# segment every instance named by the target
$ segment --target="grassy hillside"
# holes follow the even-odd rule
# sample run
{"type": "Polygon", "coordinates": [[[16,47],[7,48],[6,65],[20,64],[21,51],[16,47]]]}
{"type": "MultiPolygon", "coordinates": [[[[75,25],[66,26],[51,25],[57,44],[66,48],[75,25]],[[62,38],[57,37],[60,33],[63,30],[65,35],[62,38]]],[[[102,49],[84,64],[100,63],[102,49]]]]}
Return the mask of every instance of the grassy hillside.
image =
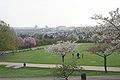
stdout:
{"type": "MultiPolygon", "coordinates": [[[[1,55],[0,57],[0,61],[3,62],[7,61],[8,62],[22,62],[31,63],[35,63],[50,64],[60,64],[61,62],[61,57],[60,55],[52,54],[51,54],[44,50],[36,50],[34,51],[20,52],[18,53],[5,55],[1,55]]],[[[100,57],[94,54],[92,54],[86,51],[89,48],[95,46],[95,44],[91,43],[81,43],[79,46],[79,50],[80,56],[80,58],[82,54],[84,55],[82,60],[82,58],[78,59],[78,64],[81,65],[87,65],[98,66],[102,66],[103,64],[103,58],[100,57]]],[[[119,64],[120,58],[120,54],[113,54],[109,56],[107,62],[108,66],[119,66],[120,68],[120,62],[119,64]]],[[[71,54],[67,54],[65,57],[65,62],[67,63],[73,58],[71,54]]],[[[77,58],[75,53],[74,58],[77,58]]]]}

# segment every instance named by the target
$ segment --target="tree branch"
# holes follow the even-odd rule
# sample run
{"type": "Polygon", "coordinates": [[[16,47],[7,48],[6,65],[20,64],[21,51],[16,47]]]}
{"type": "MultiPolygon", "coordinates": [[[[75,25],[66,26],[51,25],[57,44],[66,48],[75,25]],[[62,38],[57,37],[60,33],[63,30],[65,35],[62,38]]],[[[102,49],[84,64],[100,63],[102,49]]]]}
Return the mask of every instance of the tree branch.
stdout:
{"type": "MultiPolygon", "coordinates": [[[[120,29],[114,24],[110,21],[106,19],[102,19],[110,23],[111,24],[120,32],[120,29]]],[[[120,34],[120,33],[119,32],[119,34],[120,34]]]]}
{"type": "Polygon", "coordinates": [[[100,53],[94,53],[97,55],[101,57],[105,57],[104,56],[99,54],[100,53]]]}

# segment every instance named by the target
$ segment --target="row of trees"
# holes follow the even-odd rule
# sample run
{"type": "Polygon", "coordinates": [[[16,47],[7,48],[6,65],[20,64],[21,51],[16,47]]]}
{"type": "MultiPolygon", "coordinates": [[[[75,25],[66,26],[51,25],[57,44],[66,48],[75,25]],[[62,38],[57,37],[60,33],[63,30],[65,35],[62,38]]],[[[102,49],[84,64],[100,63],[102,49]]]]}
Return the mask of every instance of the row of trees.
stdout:
{"type": "Polygon", "coordinates": [[[27,37],[23,38],[21,37],[17,37],[17,44],[18,48],[22,49],[25,48],[30,48],[36,46],[36,40],[32,37],[27,37]]]}
{"type": "Polygon", "coordinates": [[[34,27],[36,28],[26,29],[16,29],[15,27],[15,30],[18,36],[24,36],[24,35],[36,37],[41,41],[40,44],[52,44],[54,42],[61,40],[67,41],[67,37],[72,34],[76,35],[79,39],[78,42],[84,43],[82,42],[86,43],[87,42],[93,42],[91,41],[91,37],[94,33],[95,28],[94,30],[95,27],[93,26],[83,26],[81,27],[65,27],[66,29],[61,30],[54,28],[39,28],[41,29],[34,27]],[[44,36],[47,37],[48,37],[49,40],[47,41],[45,41],[44,36]]]}
{"type": "Polygon", "coordinates": [[[55,44],[59,41],[73,41],[71,42],[75,41],[79,41],[79,36],[75,34],[71,34],[67,35],[56,34],[56,37],[54,33],[53,35],[51,34],[44,34],[38,35],[40,34],[36,34],[32,36],[35,38],[37,45],[50,45],[55,44]]]}

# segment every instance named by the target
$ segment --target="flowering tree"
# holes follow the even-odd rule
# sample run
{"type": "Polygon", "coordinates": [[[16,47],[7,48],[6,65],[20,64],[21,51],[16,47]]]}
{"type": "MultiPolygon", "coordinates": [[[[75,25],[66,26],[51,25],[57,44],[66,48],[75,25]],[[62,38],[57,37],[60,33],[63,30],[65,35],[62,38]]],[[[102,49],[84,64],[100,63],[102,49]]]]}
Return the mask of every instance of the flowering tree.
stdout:
{"type": "Polygon", "coordinates": [[[60,54],[62,58],[62,64],[63,62],[62,66],[61,66],[55,69],[58,71],[53,72],[58,76],[64,78],[66,79],[64,80],[68,80],[68,77],[77,69],[76,64],[76,62],[74,61],[71,63],[66,65],[65,63],[64,65],[64,58],[67,53],[74,53],[75,52],[77,48],[77,44],[75,42],[71,42],[69,41],[65,42],[59,41],[58,44],[55,44],[48,46],[47,50],[51,53],[60,54]]]}
{"type": "Polygon", "coordinates": [[[107,57],[111,55],[113,53],[112,49],[113,49],[111,45],[107,43],[100,43],[95,47],[93,47],[89,49],[90,53],[91,51],[92,53],[97,55],[103,58],[104,60],[104,67],[106,74],[107,72],[107,57]]]}
{"type": "Polygon", "coordinates": [[[71,41],[64,42],[60,41],[60,42],[57,43],[59,44],[54,44],[49,46],[47,49],[50,53],[53,53],[60,54],[62,58],[62,62],[64,63],[64,58],[67,53],[72,53],[76,50],[77,46],[78,45],[74,42],[69,42],[71,41]]]}
{"type": "Polygon", "coordinates": [[[97,33],[101,36],[105,36],[103,37],[107,39],[105,40],[110,42],[109,43],[113,44],[114,50],[116,49],[116,50],[120,49],[120,17],[119,8],[118,8],[114,11],[109,12],[109,17],[103,17],[103,15],[99,14],[98,15],[96,14],[92,17],[91,18],[96,20],[100,20],[103,22],[99,23],[99,25],[101,29],[98,31],[97,29],[97,33]]]}
{"type": "MultiPolygon", "coordinates": [[[[120,21],[120,13],[118,12],[119,8],[118,8],[114,11],[109,12],[109,17],[102,17],[104,16],[100,14],[98,15],[96,14],[92,17],[90,18],[97,20],[103,20],[101,21],[103,22],[99,23],[98,27],[99,25],[99,29],[96,29],[97,37],[98,42],[97,40],[98,45],[97,43],[97,45],[99,46],[91,48],[88,50],[91,51],[91,52],[96,54],[104,58],[104,62],[105,72],[107,72],[107,56],[111,55],[114,51],[120,50],[120,23],[119,25],[120,21]]],[[[96,37],[95,35],[94,37],[96,37]]]]}
{"type": "Polygon", "coordinates": [[[23,39],[24,45],[26,47],[32,47],[36,45],[36,42],[34,38],[30,37],[27,37],[23,39]]]}
{"type": "Polygon", "coordinates": [[[24,47],[24,42],[22,38],[23,37],[17,37],[17,46],[20,48],[24,47]]]}

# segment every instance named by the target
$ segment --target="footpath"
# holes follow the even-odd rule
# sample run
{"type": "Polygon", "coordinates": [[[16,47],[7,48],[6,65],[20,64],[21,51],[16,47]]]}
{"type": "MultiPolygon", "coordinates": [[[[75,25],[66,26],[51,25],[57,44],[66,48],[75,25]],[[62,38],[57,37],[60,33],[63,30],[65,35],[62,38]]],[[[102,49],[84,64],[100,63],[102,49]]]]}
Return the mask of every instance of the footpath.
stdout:
{"type": "MultiPolygon", "coordinates": [[[[55,68],[56,66],[60,66],[62,65],[52,64],[35,64],[31,63],[27,63],[25,64],[27,68],[28,67],[32,67],[45,68],[55,68]]],[[[8,62],[0,62],[0,65],[5,65],[5,67],[19,68],[24,66],[24,64],[25,63],[20,63],[8,62]]],[[[98,66],[78,66],[79,69],[86,70],[91,70],[100,71],[104,71],[104,67],[98,66]]],[[[107,70],[110,71],[116,71],[120,72],[120,67],[107,67],[107,70]]]]}

